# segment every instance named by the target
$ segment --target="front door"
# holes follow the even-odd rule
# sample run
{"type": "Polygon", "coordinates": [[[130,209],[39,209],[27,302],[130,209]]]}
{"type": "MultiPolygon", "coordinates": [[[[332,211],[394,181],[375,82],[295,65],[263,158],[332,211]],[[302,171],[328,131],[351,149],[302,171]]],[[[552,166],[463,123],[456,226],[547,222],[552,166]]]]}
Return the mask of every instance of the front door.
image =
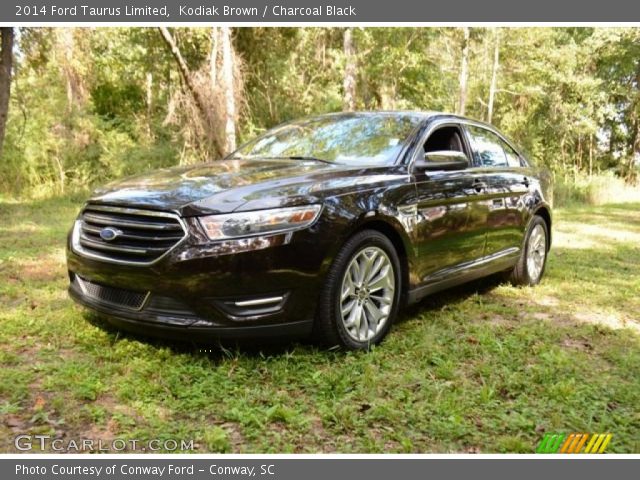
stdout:
{"type": "MultiPolygon", "coordinates": [[[[418,263],[418,283],[423,284],[438,283],[482,258],[484,253],[488,208],[484,198],[486,187],[483,176],[475,174],[472,169],[453,171],[440,170],[436,171],[428,171],[416,169],[414,175],[417,192],[417,210],[416,244],[418,263]]],[[[438,127],[427,138],[419,155],[434,151],[449,150],[463,151],[471,159],[470,151],[458,124],[447,124],[438,127]]]]}

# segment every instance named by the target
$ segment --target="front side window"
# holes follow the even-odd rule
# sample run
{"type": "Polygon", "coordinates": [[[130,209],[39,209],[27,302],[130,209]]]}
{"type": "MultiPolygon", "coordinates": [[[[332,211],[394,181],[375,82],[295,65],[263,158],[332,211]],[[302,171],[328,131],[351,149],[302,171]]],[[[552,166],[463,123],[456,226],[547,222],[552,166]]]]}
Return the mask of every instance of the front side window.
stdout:
{"type": "Polygon", "coordinates": [[[445,126],[437,129],[432,133],[429,136],[424,145],[424,153],[428,153],[438,151],[458,151],[466,154],[459,128],[456,126],[445,126]]]}
{"type": "Polygon", "coordinates": [[[507,156],[501,144],[502,140],[497,135],[490,131],[480,127],[472,126],[468,126],[467,129],[476,164],[479,166],[492,167],[504,167],[508,166],[507,156]]]}
{"type": "Polygon", "coordinates": [[[394,163],[402,149],[405,142],[422,119],[419,115],[375,114],[341,114],[315,117],[289,123],[274,128],[252,141],[246,144],[228,157],[231,158],[252,159],[307,158],[315,158],[329,162],[359,165],[385,165],[394,163]]]}

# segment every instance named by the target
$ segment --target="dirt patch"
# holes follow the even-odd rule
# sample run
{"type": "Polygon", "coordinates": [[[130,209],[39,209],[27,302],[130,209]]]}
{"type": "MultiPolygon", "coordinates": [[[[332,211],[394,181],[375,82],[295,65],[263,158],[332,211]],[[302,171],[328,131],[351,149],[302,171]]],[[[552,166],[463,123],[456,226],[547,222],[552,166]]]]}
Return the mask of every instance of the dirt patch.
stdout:
{"type": "Polygon", "coordinates": [[[118,402],[115,398],[110,395],[100,395],[95,401],[95,405],[101,407],[110,415],[117,413],[128,417],[132,419],[137,423],[143,423],[144,419],[135,408],[129,405],[118,402]]]}
{"type": "Polygon", "coordinates": [[[27,281],[40,281],[44,282],[53,281],[63,278],[63,273],[57,265],[54,267],[45,263],[31,262],[22,266],[18,274],[20,279],[27,281]]]}
{"type": "Polygon", "coordinates": [[[230,443],[232,447],[232,451],[236,452],[240,450],[243,445],[245,445],[245,440],[243,435],[237,423],[231,422],[224,422],[221,426],[227,433],[230,443]]]}
{"type": "Polygon", "coordinates": [[[114,419],[110,419],[105,427],[101,428],[96,425],[90,425],[88,429],[82,431],[76,438],[89,439],[97,443],[101,442],[105,445],[117,438],[117,433],[119,429],[119,425],[114,419]]]}
{"type": "Polygon", "coordinates": [[[35,259],[28,259],[22,260],[14,265],[15,270],[10,277],[27,282],[33,281],[48,282],[63,279],[65,274],[64,269],[65,260],[64,253],[61,249],[53,253],[42,255],[35,259]]]}
{"type": "Polygon", "coordinates": [[[493,326],[512,326],[516,323],[513,319],[505,318],[504,316],[497,314],[484,313],[481,316],[483,323],[493,326]]]}
{"type": "Polygon", "coordinates": [[[574,313],[573,317],[577,322],[605,326],[614,329],[630,328],[640,333],[640,323],[636,320],[631,319],[621,314],[611,313],[595,312],[587,310],[581,310],[574,313]]]}
{"type": "Polygon", "coordinates": [[[324,427],[322,420],[318,417],[314,417],[311,421],[310,426],[310,433],[315,439],[315,443],[322,446],[321,452],[326,453],[334,452],[336,450],[334,442],[335,440],[334,436],[328,433],[324,427]]]}
{"type": "Polygon", "coordinates": [[[28,425],[27,421],[17,415],[5,415],[3,419],[3,424],[9,428],[15,433],[19,433],[25,431],[28,425]]]}
{"type": "Polygon", "coordinates": [[[383,451],[387,452],[392,451],[398,451],[401,447],[400,443],[394,440],[388,438],[388,435],[394,432],[392,428],[386,426],[382,426],[378,427],[374,426],[375,427],[370,428],[368,432],[370,437],[373,438],[378,445],[383,444],[383,451]]]}
{"type": "Polygon", "coordinates": [[[561,343],[563,347],[568,348],[581,350],[586,351],[593,351],[593,345],[589,342],[585,340],[566,338],[561,343]]]}
{"type": "Polygon", "coordinates": [[[538,297],[534,297],[531,302],[537,305],[544,307],[556,307],[560,305],[560,301],[556,298],[551,296],[542,296],[538,297]]]}

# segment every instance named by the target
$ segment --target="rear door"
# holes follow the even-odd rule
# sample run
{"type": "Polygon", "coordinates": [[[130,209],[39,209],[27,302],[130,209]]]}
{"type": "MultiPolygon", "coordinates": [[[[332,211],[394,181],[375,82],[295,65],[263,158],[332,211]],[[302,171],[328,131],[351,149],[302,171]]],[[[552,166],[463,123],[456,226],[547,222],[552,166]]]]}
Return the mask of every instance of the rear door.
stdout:
{"type": "Polygon", "coordinates": [[[487,186],[485,198],[487,212],[487,230],[485,256],[500,256],[514,254],[519,250],[523,237],[526,224],[526,209],[524,208],[523,197],[528,191],[529,182],[521,159],[517,152],[501,137],[491,130],[477,125],[466,125],[465,128],[474,159],[474,172],[478,175],[482,176],[487,186]]]}

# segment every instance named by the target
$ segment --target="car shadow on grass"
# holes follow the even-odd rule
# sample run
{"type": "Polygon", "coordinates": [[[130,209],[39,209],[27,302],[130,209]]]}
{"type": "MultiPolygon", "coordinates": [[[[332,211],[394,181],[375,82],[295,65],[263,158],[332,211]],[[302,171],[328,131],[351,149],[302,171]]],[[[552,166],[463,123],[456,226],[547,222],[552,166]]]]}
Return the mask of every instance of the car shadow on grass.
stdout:
{"type": "Polygon", "coordinates": [[[465,302],[470,297],[477,295],[484,295],[506,282],[505,273],[500,273],[489,276],[456,286],[427,296],[417,303],[404,308],[396,322],[401,323],[412,320],[421,315],[426,313],[438,311],[446,306],[450,306],[465,302]]]}
{"type": "MultiPolygon", "coordinates": [[[[177,354],[191,354],[196,356],[205,355],[212,361],[217,362],[239,355],[250,357],[277,356],[289,353],[293,350],[302,348],[310,354],[316,354],[324,352],[332,355],[339,350],[335,348],[326,348],[318,345],[311,336],[305,337],[260,338],[236,340],[222,340],[205,343],[194,341],[173,340],[137,334],[119,329],[111,324],[103,317],[86,309],[83,313],[84,319],[94,326],[101,329],[111,335],[113,344],[122,339],[143,342],[158,348],[167,348],[177,354]]],[[[414,319],[421,314],[439,310],[445,306],[464,302],[469,297],[479,294],[485,294],[500,285],[504,280],[504,275],[498,274],[461,285],[427,297],[418,303],[404,308],[396,320],[397,325],[414,319]]]]}
{"type": "Polygon", "coordinates": [[[222,340],[207,342],[203,342],[180,340],[174,340],[138,334],[119,329],[108,322],[104,317],[86,310],[83,314],[84,319],[94,326],[103,330],[112,337],[112,343],[125,339],[142,342],[157,348],[167,348],[176,354],[188,354],[196,356],[205,356],[210,360],[216,363],[223,360],[240,355],[249,357],[276,356],[285,354],[298,347],[304,347],[313,350],[315,344],[308,338],[264,338],[233,340],[222,340]]]}

